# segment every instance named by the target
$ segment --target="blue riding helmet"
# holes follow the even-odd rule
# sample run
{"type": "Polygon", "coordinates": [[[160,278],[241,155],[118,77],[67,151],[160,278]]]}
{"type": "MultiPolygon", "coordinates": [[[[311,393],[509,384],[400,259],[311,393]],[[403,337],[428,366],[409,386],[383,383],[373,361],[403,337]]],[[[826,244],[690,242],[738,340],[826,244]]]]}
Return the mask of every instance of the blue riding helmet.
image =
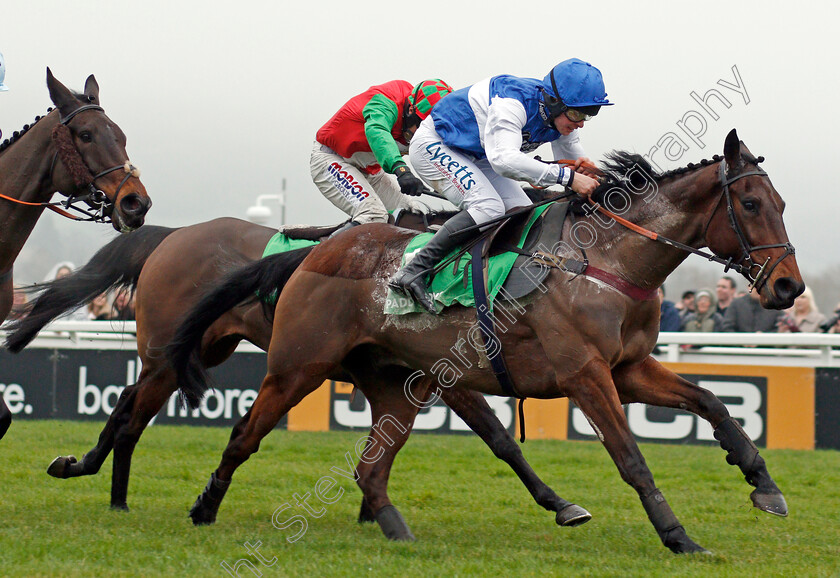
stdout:
{"type": "Polygon", "coordinates": [[[556,65],[543,80],[545,103],[552,117],[556,117],[569,108],[579,109],[590,115],[596,114],[601,106],[607,106],[615,104],[608,101],[602,76],[600,70],[589,63],[575,58],[571,58],[556,65]]]}
{"type": "Polygon", "coordinates": [[[6,71],[4,58],[1,52],[0,55],[0,91],[7,91],[8,87],[4,83],[5,73],[6,71]]]}

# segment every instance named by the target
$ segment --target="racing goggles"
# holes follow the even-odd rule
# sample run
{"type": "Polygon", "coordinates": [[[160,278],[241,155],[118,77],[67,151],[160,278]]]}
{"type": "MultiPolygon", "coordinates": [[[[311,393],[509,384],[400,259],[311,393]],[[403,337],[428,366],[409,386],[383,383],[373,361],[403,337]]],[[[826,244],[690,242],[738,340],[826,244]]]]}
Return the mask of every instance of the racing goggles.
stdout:
{"type": "Polygon", "coordinates": [[[596,115],[592,114],[588,114],[580,110],[569,108],[562,113],[572,122],[577,123],[590,120],[596,115]]]}

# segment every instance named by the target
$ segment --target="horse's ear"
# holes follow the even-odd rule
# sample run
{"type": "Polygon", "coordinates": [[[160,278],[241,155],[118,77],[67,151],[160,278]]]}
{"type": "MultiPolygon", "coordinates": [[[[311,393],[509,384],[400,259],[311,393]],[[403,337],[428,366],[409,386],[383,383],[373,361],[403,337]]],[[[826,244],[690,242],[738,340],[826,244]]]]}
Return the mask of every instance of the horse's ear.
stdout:
{"type": "Polygon", "coordinates": [[[85,88],[84,92],[90,102],[94,104],[99,104],[99,87],[94,75],[90,75],[87,79],[85,84],[85,88]]]}
{"type": "Polygon", "coordinates": [[[71,91],[55,78],[48,66],[47,71],[47,84],[51,100],[59,110],[62,116],[65,116],[77,108],[80,104],[71,91]]]}
{"type": "Polygon", "coordinates": [[[737,135],[736,129],[732,129],[727,136],[724,145],[724,157],[726,161],[728,169],[735,169],[744,164],[741,155],[741,144],[737,135]]]}

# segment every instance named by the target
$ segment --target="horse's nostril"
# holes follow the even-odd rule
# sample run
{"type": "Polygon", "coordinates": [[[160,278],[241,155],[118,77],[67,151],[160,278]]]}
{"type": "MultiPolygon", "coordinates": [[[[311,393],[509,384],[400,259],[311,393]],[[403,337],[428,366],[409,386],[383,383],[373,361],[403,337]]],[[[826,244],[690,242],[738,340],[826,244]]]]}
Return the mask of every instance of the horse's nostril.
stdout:
{"type": "Polygon", "coordinates": [[[120,202],[120,207],[123,213],[127,215],[142,215],[146,213],[151,203],[143,200],[140,196],[135,193],[128,194],[120,202]]]}
{"type": "Polygon", "coordinates": [[[783,277],[774,282],[774,291],[777,298],[785,302],[790,302],[792,303],[795,298],[803,293],[805,288],[805,284],[790,277],[783,277]]]}

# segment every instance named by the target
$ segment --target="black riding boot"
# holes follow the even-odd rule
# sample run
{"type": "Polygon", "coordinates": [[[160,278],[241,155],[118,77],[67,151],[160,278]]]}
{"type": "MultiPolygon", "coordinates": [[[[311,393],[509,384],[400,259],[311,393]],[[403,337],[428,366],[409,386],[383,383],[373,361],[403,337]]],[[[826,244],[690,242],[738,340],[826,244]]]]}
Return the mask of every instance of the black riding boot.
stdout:
{"type": "Polygon", "coordinates": [[[434,302],[428,291],[426,274],[450,252],[455,246],[471,236],[467,234],[459,234],[463,230],[476,224],[472,216],[464,210],[449,219],[433,237],[425,247],[415,254],[411,261],[396,273],[388,282],[389,287],[402,294],[413,299],[430,313],[437,314],[434,302]]]}

